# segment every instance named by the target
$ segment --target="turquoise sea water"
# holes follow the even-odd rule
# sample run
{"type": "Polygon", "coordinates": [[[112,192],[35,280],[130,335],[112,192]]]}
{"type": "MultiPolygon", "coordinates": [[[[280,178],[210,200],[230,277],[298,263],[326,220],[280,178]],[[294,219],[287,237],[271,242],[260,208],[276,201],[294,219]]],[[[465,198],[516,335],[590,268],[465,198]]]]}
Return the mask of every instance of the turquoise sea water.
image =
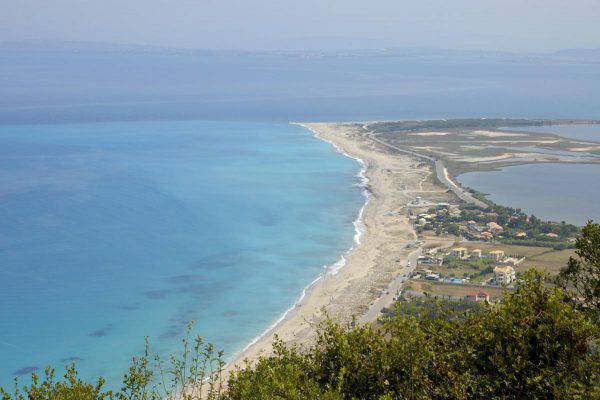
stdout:
{"type": "Polygon", "coordinates": [[[539,217],[555,221],[564,221],[575,224],[584,225],[589,218],[600,222],[600,206],[598,202],[600,195],[600,187],[597,183],[600,178],[600,164],[561,164],[545,163],[507,167],[496,171],[470,172],[458,176],[457,180],[462,184],[488,194],[490,199],[503,205],[521,208],[529,214],[533,214],[539,217]]]}
{"type": "Polygon", "coordinates": [[[356,175],[360,166],[297,125],[266,123],[172,121],[0,126],[0,380],[6,386],[14,376],[25,375],[48,364],[61,365],[75,359],[85,378],[104,374],[112,384],[118,380],[133,354],[140,352],[146,335],[156,350],[163,354],[176,348],[189,320],[197,321],[196,330],[231,356],[260,334],[295,302],[304,287],[353,244],[353,223],[364,200],[356,175]]]}

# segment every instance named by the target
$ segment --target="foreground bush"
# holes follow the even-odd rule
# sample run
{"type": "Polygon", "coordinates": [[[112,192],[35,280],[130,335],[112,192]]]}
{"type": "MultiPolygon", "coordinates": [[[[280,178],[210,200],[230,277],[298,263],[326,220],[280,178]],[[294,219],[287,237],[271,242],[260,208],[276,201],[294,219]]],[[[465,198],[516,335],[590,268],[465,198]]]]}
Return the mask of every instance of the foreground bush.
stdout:
{"type": "Polygon", "coordinates": [[[223,390],[221,375],[224,365],[222,352],[216,352],[212,344],[205,344],[200,336],[191,342],[189,335],[192,329],[191,323],[188,327],[188,335],[182,342],[182,351],[179,355],[172,354],[166,363],[158,356],[151,356],[147,342],[145,353],[139,357],[134,357],[128,371],[123,377],[122,388],[115,392],[104,388],[105,380],[100,378],[93,384],[80,380],[74,365],[67,367],[63,379],[55,379],[55,370],[47,367],[43,379],[33,372],[31,385],[22,387],[16,386],[14,391],[10,393],[0,387],[0,399],[5,400],[171,400],[215,400],[220,398],[223,390]]]}
{"type": "Polygon", "coordinates": [[[600,361],[594,347],[599,335],[598,327],[593,317],[564,301],[564,292],[559,288],[544,288],[540,275],[530,274],[520,290],[507,296],[505,303],[462,318],[422,318],[408,317],[399,312],[377,328],[367,327],[344,328],[330,322],[321,326],[317,343],[303,352],[279,346],[275,357],[261,360],[256,367],[249,367],[239,372],[230,380],[227,398],[236,399],[273,398],[315,398],[307,394],[317,393],[324,398],[356,399],[455,399],[592,398],[600,398],[600,361]]]}

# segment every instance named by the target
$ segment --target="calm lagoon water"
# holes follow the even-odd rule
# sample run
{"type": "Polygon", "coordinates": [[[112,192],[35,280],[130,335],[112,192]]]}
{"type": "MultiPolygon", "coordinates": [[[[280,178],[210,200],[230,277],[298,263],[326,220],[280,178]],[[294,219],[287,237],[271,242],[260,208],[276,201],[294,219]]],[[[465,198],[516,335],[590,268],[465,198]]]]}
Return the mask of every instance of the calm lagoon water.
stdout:
{"type": "Polygon", "coordinates": [[[583,226],[589,218],[600,222],[600,185],[596,184],[600,181],[600,165],[594,164],[549,164],[536,164],[507,167],[497,171],[473,172],[458,175],[457,180],[462,184],[488,194],[491,200],[503,205],[521,208],[526,212],[548,220],[563,221],[583,226]]]}
{"type": "Polygon", "coordinates": [[[530,127],[532,126],[523,127],[507,128],[507,130],[512,130],[529,132],[550,133],[577,140],[600,142],[600,124],[568,124],[564,125],[557,125],[537,127],[530,127]]]}
{"type": "Polygon", "coordinates": [[[296,301],[303,288],[353,244],[353,222],[364,200],[356,176],[358,163],[338,153],[303,128],[287,124],[267,123],[174,121],[0,126],[0,347],[0,384],[8,385],[13,377],[50,364],[61,365],[75,359],[85,377],[104,375],[114,384],[124,371],[132,355],[141,351],[146,334],[157,351],[164,353],[175,350],[189,320],[198,321],[196,330],[231,356],[262,332],[296,301]]]}

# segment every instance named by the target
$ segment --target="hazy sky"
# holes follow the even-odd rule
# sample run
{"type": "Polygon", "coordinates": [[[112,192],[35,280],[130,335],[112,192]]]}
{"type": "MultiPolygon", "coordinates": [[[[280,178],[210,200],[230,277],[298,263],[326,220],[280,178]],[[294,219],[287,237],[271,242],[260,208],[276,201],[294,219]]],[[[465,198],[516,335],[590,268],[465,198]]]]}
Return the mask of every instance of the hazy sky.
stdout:
{"type": "Polygon", "coordinates": [[[0,42],[32,39],[94,41],[161,45],[177,47],[227,49],[373,48],[393,46],[526,51],[550,51],[563,48],[582,47],[600,47],[600,0],[322,0],[30,0],[0,0],[0,42]]]}

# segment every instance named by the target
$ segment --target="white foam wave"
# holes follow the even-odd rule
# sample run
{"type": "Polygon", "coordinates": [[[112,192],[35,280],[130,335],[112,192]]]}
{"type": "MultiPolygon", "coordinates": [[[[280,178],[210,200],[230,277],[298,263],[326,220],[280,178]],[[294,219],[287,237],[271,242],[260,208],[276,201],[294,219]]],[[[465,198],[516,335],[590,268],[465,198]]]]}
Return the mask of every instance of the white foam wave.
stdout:
{"type": "Polygon", "coordinates": [[[364,232],[363,215],[365,208],[370,200],[370,193],[368,189],[369,180],[366,176],[366,172],[367,166],[363,159],[349,154],[335,143],[323,137],[316,131],[309,126],[299,123],[296,124],[311,131],[315,137],[330,144],[340,153],[348,157],[353,159],[359,163],[361,167],[356,176],[360,179],[359,186],[364,188],[362,195],[365,197],[365,201],[353,223],[355,231],[354,239],[354,243],[346,252],[342,254],[340,258],[336,263],[324,267],[328,275],[335,275],[346,265],[346,255],[355,249],[361,242],[361,238],[364,232]]]}

